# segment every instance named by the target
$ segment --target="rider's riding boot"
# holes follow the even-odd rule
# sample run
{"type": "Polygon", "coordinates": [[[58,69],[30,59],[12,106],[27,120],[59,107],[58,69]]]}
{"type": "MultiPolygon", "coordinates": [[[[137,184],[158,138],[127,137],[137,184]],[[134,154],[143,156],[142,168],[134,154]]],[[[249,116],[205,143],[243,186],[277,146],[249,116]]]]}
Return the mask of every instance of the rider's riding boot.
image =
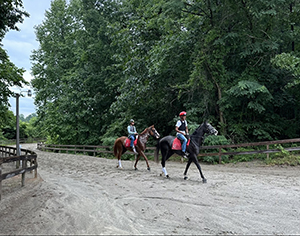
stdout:
{"type": "Polygon", "coordinates": [[[182,154],[183,158],[184,158],[188,159],[189,153],[185,152],[183,152],[183,156],[182,154]]]}
{"type": "Polygon", "coordinates": [[[138,154],[135,148],[135,146],[132,147],[134,153],[137,154],[138,154]]]}

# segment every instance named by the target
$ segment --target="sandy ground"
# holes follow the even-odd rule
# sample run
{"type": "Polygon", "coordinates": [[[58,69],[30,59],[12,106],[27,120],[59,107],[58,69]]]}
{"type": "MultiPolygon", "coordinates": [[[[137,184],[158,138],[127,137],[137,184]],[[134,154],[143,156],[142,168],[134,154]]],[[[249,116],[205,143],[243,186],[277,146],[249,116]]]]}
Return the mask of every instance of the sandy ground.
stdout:
{"type": "Polygon", "coordinates": [[[186,235],[190,234],[237,235],[256,235],[300,234],[300,167],[269,167],[256,162],[251,163],[220,165],[202,165],[203,172],[207,180],[207,184],[202,183],[197,169],[193,163],[188,173],[189,179],[183,181],[183,172],[186,164],[168,161],[166,165],[170,179],[161,176],[161,165],[150,161],[151,171],[146,171],[146,161],[142,160],[138,163],[139,171],[133,170],[133,161],[122,161],[123,169],[116,169],[117,159],[112,160],[87,156],[51,153],[38,151],[35,144],[21,146],[33,150],[38,154],[38,178],[34,179],[32,174],[27,174],[25,187],[21,187],[20,176],[3,181],[3,192],[0,204],[0,234],[7,235],[33,234],[48,235],[68,234],[73,235],[83,234],[124,235],[186,235]]]}

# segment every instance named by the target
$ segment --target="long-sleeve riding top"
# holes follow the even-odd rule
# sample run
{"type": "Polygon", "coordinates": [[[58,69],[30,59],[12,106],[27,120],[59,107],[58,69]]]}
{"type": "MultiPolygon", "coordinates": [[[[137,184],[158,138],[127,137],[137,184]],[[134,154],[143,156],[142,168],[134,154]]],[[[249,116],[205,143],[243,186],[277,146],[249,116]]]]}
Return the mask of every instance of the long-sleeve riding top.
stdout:
{"type": "Polygon", "coordinates": [[[135,135],[133,134],[137,133],[136,128],[135,126],[129,125],[127,128],[129,136],[130,135],[135,135]]]}

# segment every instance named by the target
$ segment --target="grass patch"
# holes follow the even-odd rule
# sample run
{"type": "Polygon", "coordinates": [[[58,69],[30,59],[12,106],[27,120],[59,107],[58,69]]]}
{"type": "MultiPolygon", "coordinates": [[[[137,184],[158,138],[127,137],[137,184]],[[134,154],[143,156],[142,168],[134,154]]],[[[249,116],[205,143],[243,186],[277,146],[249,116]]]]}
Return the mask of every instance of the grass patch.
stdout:
{"type": "Polygon", "coordinates": [[[265,163],[268,165],[284,165],[295,166],[300,165],[300,157],[299,155],[295,155],[291,154],[293,155],[288,155],[280,156],[278,155],[271,158],[265,160],[265,163]]]}

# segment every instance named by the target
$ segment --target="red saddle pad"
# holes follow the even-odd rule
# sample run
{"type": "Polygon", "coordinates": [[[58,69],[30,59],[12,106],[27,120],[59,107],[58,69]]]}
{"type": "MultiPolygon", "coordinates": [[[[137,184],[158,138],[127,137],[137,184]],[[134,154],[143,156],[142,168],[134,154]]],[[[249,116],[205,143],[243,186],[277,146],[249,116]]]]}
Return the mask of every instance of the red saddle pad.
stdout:
{"type": "MultiPolygon", "coordinates": [[[[181,145],[181,141],[176,137],[173,142],[172,146],[172,150],[182,150],[181,145]]],[[[189,146],[190,140],[190,138],[187,143],[187,148],[189,146]]]]}
{"type": "MultiPolygon", "coordinates": [[[[131,141],[128,137],[125,141],[125,145],[123,145],[127,148],[129,148],[130,147],[130,143],[131,141]]],[[[137,139],[135,139],[134,142],[134,146],[138,145],[137,144],[137,139]]]]}

